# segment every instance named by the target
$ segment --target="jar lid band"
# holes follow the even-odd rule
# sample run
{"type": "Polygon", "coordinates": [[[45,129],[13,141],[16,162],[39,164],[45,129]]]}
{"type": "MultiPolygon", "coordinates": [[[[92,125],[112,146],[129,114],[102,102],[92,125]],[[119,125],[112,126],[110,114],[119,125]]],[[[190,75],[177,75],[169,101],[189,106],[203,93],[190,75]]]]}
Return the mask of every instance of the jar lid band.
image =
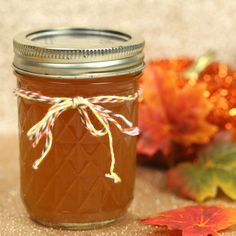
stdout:
{"type": "Polygon", "coordinates": [[[41,76],[65,78],[85,78],[113,76],[139,72],[144,68],[144,55],[143,53],[144,43],[143,39],[138,36],[124,33],[112,30],[77,28],[55,28],[53,29],[44,29],[24,32],[17,35],[14,39],[14,49],[15,55],[13,65],[16,71],[26,74],[41,76]]]}

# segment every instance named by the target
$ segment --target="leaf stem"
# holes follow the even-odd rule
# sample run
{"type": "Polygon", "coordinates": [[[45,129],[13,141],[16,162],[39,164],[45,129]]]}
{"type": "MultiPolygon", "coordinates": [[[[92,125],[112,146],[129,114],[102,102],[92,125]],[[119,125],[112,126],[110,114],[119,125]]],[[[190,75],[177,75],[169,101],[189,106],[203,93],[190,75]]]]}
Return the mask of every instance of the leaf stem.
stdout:
{"type": "Polygon", "coordinates": [[[196,60],[193,63],[183,74],[183,78],[187,80],[196,81],[201,73],[207,68],[207,66],[211,64],[214,60],[216,56],[216,52],[212,50],[210,50],[205,53],[205,54],[201,56],[196,60]]]}

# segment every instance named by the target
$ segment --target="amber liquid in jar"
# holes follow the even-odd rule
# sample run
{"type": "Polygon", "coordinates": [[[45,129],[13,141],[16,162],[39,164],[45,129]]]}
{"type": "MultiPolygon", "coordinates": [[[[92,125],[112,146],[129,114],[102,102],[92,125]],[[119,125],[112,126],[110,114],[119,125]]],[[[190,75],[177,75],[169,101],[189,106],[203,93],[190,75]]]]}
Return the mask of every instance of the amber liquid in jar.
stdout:
{"type": "MultiPolygon", "coordinates": [[[[123,179],[121,183],[115,184],[112,179],[106,178],[105,174],[109,172],[111,162],[108,136],[95,137],[85,128],[81,121],[79,112],[75,109],[68,110],[62,113],[56,121],[53,130],[53,144],[51,150],[37,170],[32,169],[33,162],[40,157],[45,141],[44,137],[34,149],[27,136],[27,131],[44,117],[50,107],[47,103],[18,98],[20,155],[21,196],[28,212],[33,220],[47,225],[76,228],[90,228],[110,223],[124,215],[133,197],[136,157],[136,137],[124,134],[111,124],[114,150],[116,160],[115,171],[123,179]]],[[[140,75],[139,73],[129,75],[103,78],[83,79],[63,79],[36,77],[32,77],[17,73],[18,88],[38,92],[51,97],[73,97],[78,96],[89,97],[101,95],[126,95],[134,94],[138,88],[137,81],[140,75]]],[[[110,104],[103,104],[104,107],[121,114],[137,125],[137,100],[134,101],[110,104]]],[[[89,113],[91,120],[96,127],[101,127],[96,118],[89,113]]]]}

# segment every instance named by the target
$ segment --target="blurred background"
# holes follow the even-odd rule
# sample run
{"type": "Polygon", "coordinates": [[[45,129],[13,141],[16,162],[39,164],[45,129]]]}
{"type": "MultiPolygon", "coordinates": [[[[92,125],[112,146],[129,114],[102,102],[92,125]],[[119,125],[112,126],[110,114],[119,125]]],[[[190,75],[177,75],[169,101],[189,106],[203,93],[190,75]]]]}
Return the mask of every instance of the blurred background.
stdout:
{"type": "Polygon", "coordinates": [[[0,79],[0,133],[13,133],[17,132],[17,121],[16,100],[12,92],[15,87],[15,80],[11,65],[13,58],[13,53],[12,42],[14,35],[21,31],[27,30],[40,27],[52,27],[67,26],[112,28],[129,32],[136,32],[141,33],[146,42],[145,52],[147,61],[156,58],[183,56],[198,56],[210,49],[217,51],[217,57],[221,60],[235,67],[236,67],[236,0],[160,0],[112,0],[108,1],[102,0],[68,0],[64,1],[52,0],[34,0],[30,1],[24,0],[0,0],[0,70],[1,74],[0,79]]]}

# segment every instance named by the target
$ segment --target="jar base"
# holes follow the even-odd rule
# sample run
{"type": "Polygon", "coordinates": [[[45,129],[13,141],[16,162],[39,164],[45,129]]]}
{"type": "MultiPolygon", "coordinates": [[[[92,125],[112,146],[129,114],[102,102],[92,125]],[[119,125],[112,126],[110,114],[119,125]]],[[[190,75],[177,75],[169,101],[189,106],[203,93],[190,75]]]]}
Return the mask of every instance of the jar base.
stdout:
{"type": "Polygon", "coordinates": [[[114,219],[103,221],[87,223],[55,223],[44,221],[31,217],[32,220],[37,223],[48,227],[57,228],[68,230],[90,230],[105,227],[109,226],[118,222],[122,220],[125,216],[122,216],[122,217],[114,219]]]}

